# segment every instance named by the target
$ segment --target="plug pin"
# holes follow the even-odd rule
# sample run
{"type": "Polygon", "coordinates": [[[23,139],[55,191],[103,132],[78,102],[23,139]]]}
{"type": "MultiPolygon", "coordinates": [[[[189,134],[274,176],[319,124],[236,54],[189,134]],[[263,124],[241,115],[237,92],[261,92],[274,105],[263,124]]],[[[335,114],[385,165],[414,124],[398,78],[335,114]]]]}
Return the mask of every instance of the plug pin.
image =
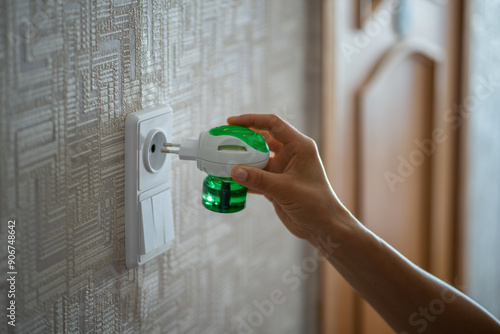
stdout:
{"type": "Polygon", "coordinates": [[[178,150],[162,149],[161,152],[166,153],[179,154],[179,151],[178,150]]]}
{"type": "Polygon", "coordinates": [[[172,143],[164,143],[163,146],[166,147],[171,147],[166,149],[162,149],[161,152],[166,153],[179,154],[179,149],[173,149],[175,150],[169,149],[172,148],[180,148],[180,144],[172,143]]]}

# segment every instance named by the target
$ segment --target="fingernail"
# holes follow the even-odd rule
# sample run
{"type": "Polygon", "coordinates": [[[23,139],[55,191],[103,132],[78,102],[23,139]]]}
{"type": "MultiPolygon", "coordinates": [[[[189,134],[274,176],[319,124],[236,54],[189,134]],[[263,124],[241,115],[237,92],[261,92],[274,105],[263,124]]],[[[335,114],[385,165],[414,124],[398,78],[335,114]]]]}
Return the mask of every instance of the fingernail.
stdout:
{"type": "Polygon", "coordinates": [[[238,168],[235,174],[235,177],[236,181],[240,181],[242,182],[246,181],[248,175],[247,171],[246,171],[242,168],[238,168]]]}

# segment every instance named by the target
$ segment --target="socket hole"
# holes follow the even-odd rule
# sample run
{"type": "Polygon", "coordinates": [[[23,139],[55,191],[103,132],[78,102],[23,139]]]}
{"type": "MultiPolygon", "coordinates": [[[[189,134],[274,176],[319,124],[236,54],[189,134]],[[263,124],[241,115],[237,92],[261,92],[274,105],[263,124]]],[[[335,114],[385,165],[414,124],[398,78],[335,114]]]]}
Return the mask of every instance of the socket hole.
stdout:
{"type": "Polygon", "coordinates": [[[160,147],[165,143],[167,139],[163,131],[156,129],[150,132],[147,137],[144,148],[144,152],[145,166],[148,171],[154,173],[160,170],[163,166],[166,159],[166,154],[161,152],[160,147]]]}

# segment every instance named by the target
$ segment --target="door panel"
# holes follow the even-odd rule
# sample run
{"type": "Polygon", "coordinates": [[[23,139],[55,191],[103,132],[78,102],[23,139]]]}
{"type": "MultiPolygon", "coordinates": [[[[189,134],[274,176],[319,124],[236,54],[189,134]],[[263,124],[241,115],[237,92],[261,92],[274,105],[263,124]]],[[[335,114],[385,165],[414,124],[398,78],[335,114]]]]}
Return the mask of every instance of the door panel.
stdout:
{"type": "MultiPolygon", "coordinates": [[[[432,60],[416,53],[406,53],[403,58],[393,54],[385,65],[378,68],[373,78],[364,86],[360,95],[359,124],[360,145],[359,150],[360,189],[358,194],[360,206],[358,217],[365,225],[416,264],[428,270],[431,184],[431,157],[424,154],[415,144],[415,139],[422,140],[431,136],[432,128],[434,73],[434,64],[432,60]]],[[[363,333],[378,333],[391,332],[389,328],[367,303],[362,302],[361,307],[363,333]]]]}
{"type": "MultiPolygon", "coordinates": [[[[456,134],[445,120],[445,114],[454,113],[453,106],[459,100],[460,30],[462,1],[454,0],[358,0],[324,0],[323,62],[325,71],[323,82],[324,99],[322,153],[326,169],[335,190],[346,206],[370,229],[419,266],[450,283],[454,276],[454,237],[455,191],[456,134]],[[442,142],[433,144],[436,129],[442,142]],[[394,7],[395,2],[402,3],[403,7],[394,7]]],[[[324,268],[322,287],[324,292],[321,322],[322,333],[384,334],[393,332],[368,304],[361,300],[331,268],[324,268]]]]}
{"type": "Polygon", "coordinates": [[[360,183],[359,196],[360,209],[358,215],[365,225],[418,265],[428,268],[428,238],[430,215],[431,180],[430,171],[432,156],[425,154],[415,142],[420,142],[432,136],[434,93],[434,62],[428,58],[418,53],[409,53],[402,59],[388,61],[398,61],[398,64],[391,64],[377,70],[373,79],[366,83],[359,97],[359,135],[360,139],[359,156],[360,183]],[[385,92],[390,91],[391,99],[385,92]]]}

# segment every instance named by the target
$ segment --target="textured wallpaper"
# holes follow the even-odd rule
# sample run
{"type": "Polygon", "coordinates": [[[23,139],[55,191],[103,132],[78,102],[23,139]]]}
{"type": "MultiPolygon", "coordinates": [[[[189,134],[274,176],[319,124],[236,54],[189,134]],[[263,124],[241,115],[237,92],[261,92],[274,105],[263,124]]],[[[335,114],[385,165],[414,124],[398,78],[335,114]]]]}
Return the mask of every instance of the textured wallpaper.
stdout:
{"type": "Polygon", "coordinates": [[[306,2],[298,0],[253,1],[233,0],[206,1],[116,0],[6,0],[0,2],[0,178],[1,185],[0,242],[0,297],[1,313],[0,332],[44,333],[311,333],[314,328],[314,291],[316,272],[296,272],[310,249],[287,232],[275,216],[271,205],[261,198],[251,195],[243,212],[229,215],[215,214],[202,208],[200,202],[202,175],[193,163],[174,160],[172,174],[174,215],[176,238],[170,250],[136,270],[125,269],[124,257],[124,121],[127,114],[163,103],[169,104],[174,110],[174,140],[197,136],[200,131],[225,123],[226,116],[248,112],[277,113],[302,129],[305,125],[304,102],[306,2]],[[7,243],[11,230],[15,230],[15,285],[8,281],[7,243]],[[16,327],[8,326],[5,309],[15,299],[16,327]],[[281,291],[280,304],[266,303],[277,290],[281,291]],[[7,297],[13,285],[16,298],[7,297]],[[15,227],[9,226],[8,220],[15,220],[15,227]]]}

